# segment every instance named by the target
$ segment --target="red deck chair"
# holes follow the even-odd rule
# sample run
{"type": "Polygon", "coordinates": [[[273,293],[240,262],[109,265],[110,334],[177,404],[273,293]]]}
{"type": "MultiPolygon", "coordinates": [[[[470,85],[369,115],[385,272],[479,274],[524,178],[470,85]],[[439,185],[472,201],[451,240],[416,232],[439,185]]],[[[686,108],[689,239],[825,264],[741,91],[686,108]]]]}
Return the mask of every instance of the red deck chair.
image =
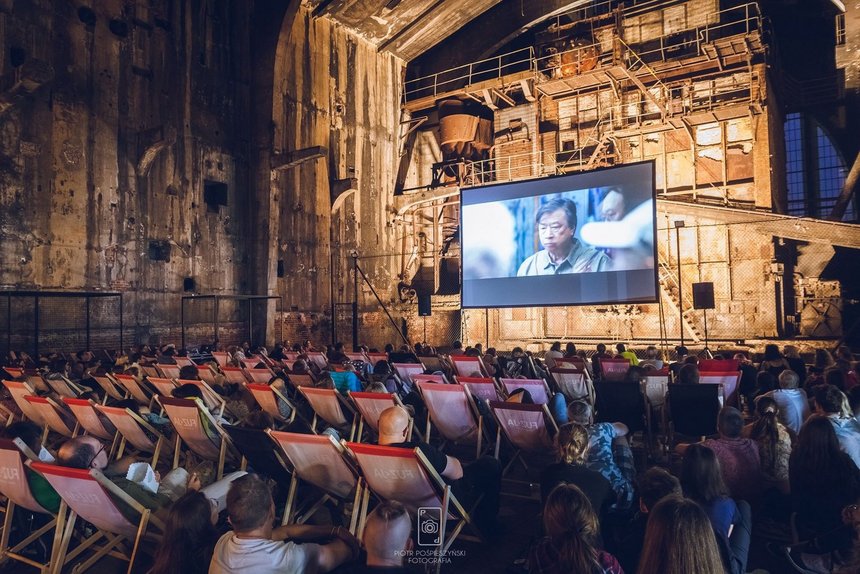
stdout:
{"type": "Polygon", "coordinates": [[[362,489],[357,470],[345,459],[343,446],[329,435],[313,435],[267,430],[268,434],[283,453],[293,468],[282,525],[290,523],[296,513],[296,493],[299,480],[309,483],[326,493],[302,512],[302,516],[298,518],[297,523],[303,523],[309,518],[329,499],[344,501],[352,499],[353,507],[349,529],[355,535],[361,508],[360,502],[362,489]]]}
{"type": "Polygon", "coordinates": [[[176,356],[172,358],[176,361],[176,365],[180,368],[187,366],[197,366],[195,362],[187,357],[176,356]]]}
{"type": "Polygon", "coordinates": [[[83,572],[104,557],[109,555],[128,562],[127,574],[131,574],[140,545],[150,523],[163,533],[164,525],[157,517],[105,477],[100,471],[93,469],[78,469],[37,462],[33,462],[30,467],[44,476],[71,510],[60,547],[55,553],[56,559],[63,562],[68,560],[66,553],[76,520],[80,517],[94,526],[99,531],[74,551],[82,551],[82,547],[91,547],[96,552],[85,561],[75,566],[72,573],[83,572]],[[140,515],[137,523],[131,522],[121,513],[114,500],[120,500],[140,515]],[[101,537],[106,538],[103,545],[93,545],[101,537]],[[131,544],[130,552],[125,549],[126,542],[131,544]]]}
{"type": "Polygon", "coordinates": [[[223,416],[226,405],[225,400],[203,380],[176,379],[175,384],[178,387],[184,384],[190,384],[199,388],[203,396],[203,400],[209,410],[217,413],[218,418],[223,416]]]}
{"type": "Polygon", "coordinates": [[[235,384],[242,384],[248,381],[248,380],[243,369],[239,367],[222,366],[221,370],[227,382],[235,384]]]}
{"type": "MultiPolygon", "coordinates": [[[[374,433],[378,433],[378,420],[380,415],[384,410],[393,406],[402,406],[395,394],[364,392],[349,392],[348,394],[360,416],[358,427],[356,435],[356,438],[360,443],[365,425],[371,429],[374,433]]],[[[408,437],[406,440],[411,440],[411,435],[413,423],[410,417],[408,437]]]]}
{"type": "Polygon", "coordinates": [[[41,397],[28,395],[23,398],[38,412],[40,417],[44,422],[46,426],[46,430],[50,430],[68,438],[74,438],[77,434],[79,425],[77,423],[72,426],[69,425],[60,414],[62,407],[57,404],[54,400],[48,397],[41,397]]]}
{"type": "Polygon", "coordinates": [[[580,358],[560,358],[554,360],[554,364],[553,368],[568,369],[573,369],[585,371],[587,376],[587,371],[585,367],[585,362],[580,358]]]}
{"type": "MultiPolygon", "coordinates": [[[[419,516],[419,510],[426,507],[442,509],[439,530],[441,544],[437,551],[445,553],[464,528],[469,525],[474,533],[480,536],[469,513],[452,492],[451,488],[433,468],[418,448],[412,449],[354,443],[348,443],[347,448],[352,452],[371,491],[382,500],[396,500],[404,504],[414,516],[419,516]],[[451,521],[457,522],[452,529],[448,527],[451,521]]],[[[370,494],[365,491],[362,514],[358,530],[362,533],[370,494]]],[[[441,568],[442,561],[437,561],[437,573],[441,568]]]]}
{"type": "Polygon", "coordinates": [[[313,379],[310,375],[306,374],[287,374],[287,379],[290,384],[297,389],[300,387],[314,387],[315,383],[313,379]]]}
{"type": "Polygon", "coordinates": [[[218,366],[223,368],[228,365],[229,361],[229,357],[228,353],[224,352],[212,352],[211,354],[213,359],[217,362],[218,366]]]}
{"type": "MultiPolygon", "coordinates": [[[[79,386],[64,376],[57,377],[59,378],[44,377],[40,377],[48,386],[52,390],[61,397],[68,397],[75,398],[83,394],[84,390],[79,386]]],[[[39,389],[38,385],[34,385],[34,388],[39,389]]]]}
{"type": "Polygon", "coordinates": [[[619,359],[600,359],[599,362],[603,381],[623,381],[631,365],[628,359],[621,358],[619,359]]]}
{"type": "Polygon", "coordinates": [[[319,419],[336,428],[350,427],[349,436],[350,441],[354,440],[358,416],[354,408],[343,397],[336,389],[325,389],[310,387],[299,387],[299,392],[305,397],[315,414],[311,423],[311,430],[317,434],[316,426],[319,419]],[[352,414],[351,419],[346,410],[352,414]]]}
{"type": "Polygon", "coordinates": [[[726,372],[704,372],[700,371],[700,384],[722,384],[724,400],[723,406],[738,406],[738,395],[737,391],[741,374],[739,370],[726,372]]]}
{"type": "Polygon", "coordinates": [[[450,382],[444,375],[422,374],[417,375],[413,375],[412,379],[416,384],[419,382],[426,382],[442,384],[450,384],[450,382]]]}
{"type": "Polygon", "coordinates": [[[325,354],[321,352],[308,352],[307,355],[309,360],[315,364],[322,370],[326,370],[328,365],[328,360],[325,354]]]}
{"type": "Polygon", "coordinates": [[[134,376],[125,374],[117,374],[112,377],[121,388],[125,389],[130,397],[134,399],[139,405],[148,406],[152,403],[152,397],[149,391],[138,382],[134,376]]]}
{"type": "Polygon", "coordinates": [[[652,407],[658,408],[662,408],[665,403],[665,399],[669,384],[669,378],[670,376],[668,368],[663,368],[665,369],[648,371],[645,378],[645,394],[652,407]]]}
{"type": "Polygon", "coordinates": [[[39,425],[44,427],[46,423],[41,417],[38,410],[34,407],[23,397],[28,396],[35,395],[35,391],[28,383],[21,381],[16,381],[4,380],[2,382],[9,392],[12,398],[25,417],[39,425]]]}
{"type": "Polygon", "coordinates": [[[274,377],[274,373],[269,368],[246,368],[246,374],[252,383],[267,384],[274,377]]]}
{"type": "Polygon", "coordinates": [[[735,359],[703,359],[699,361],[698,366],[700,372],[724,372],[739,371],[739,361],[735,359]]]}
{"type": "Polygon", "coordinates": [[[428,413],[425,437],[429,439],[431,430],[431,421],[442,438],[455,444],[467,443],[476,445],[476,459],[482,454],[483,430],[484,419],[478,412],[465,387],[458,385],[443,384],[423,381],[418,381],[416,384],[427,407],[428,413]]]}
{"type": "Polygon", "coordinates": [[[20,378],[24,376],[24,368],[19,368],[8,366],[6,366],[1,368],[7,373],[9,377],[14,378],[20,378]]]}
{"type": "Polygon", "coordinates": [[[159,364],[161,363],[155,365],[158,370],[163,378],[174,379],[179,378],[180,374],[180,366],[177,364],[159,364]]]}
{"type": "Polygon", "coordinates": [[[172,378],[151,377],[147,377],[147,381],[156,391],[158,395],[170,397],[173,391],[177,386],[172,378]]]}
{"type": "Polygon", "coordinates": [[[414,377],[419,375],[423,375],[424,371],[423,365],[411,363],[394,363],[393,366],[397,374],[403,382],[407,383],[410,388],[414,388],[415,384],[414,377]]]}
{"type": "Polygon", "coordinates": [[[290,366],[297,361],[300,355],[300,353],[296,352],[284,352],[284,356],[286,361],[290,362],[290,366]]]}
{"type": "MultiPolygon", "coordinates": [[[[55,554],[60,547],[65,525],[66,505],[62,502],[56,515],[43,507],[36,501],[30,489],[25,467],[25,458],[18,445],[29,451],[21,440],[0,439],[0,493],[7,498],[2,534],[0,538],[0,560],[9,558],[39,569],[41,574],[47,574],[55,570],[58,563],[55,554]],[[32,513],[52,516],[46,524],[30,533],[13,547],[9,546],[15,510],[17,505],[32,513]],[[54,539],[51,556],[47,563],[40,563],[21,553],[50,530],[54,530],[54,539]]],[[[66,560],[62,560],[60,567],[66,565],[66,560]]],[[[37,460],[34,453],[30,452],[30,456],[37,460]]]]}
{"type": "Polygon", "coordinates": [[[482,377],[466,377],[456,376],[455,381],[459,384],[465,386],[473,397],[479,398],[488,401],[496,401],[501,399],[499,392],[494,379],[482,377]]]}
{"type": "Polygon", "coordinates": [[[366,353],[366,357],[372,368],[376,366],[379,361],[387,361],[389,356],[385,353],[366,353]]]}
{"type": "Polygon", "coordinates": [[[255,368],[259,364],[265,362],[260,359],[261,358],[255,357],[250,358],[240,359],[240,362],[243,368],[247,370],[255,368]]]}
{"type": "Polygon", "coordinates": [[[147,377],[161,377],[160,371],[153,365],[140,365],[140,369],[143,375],[147,377]]]}
{"type": "Polygon", "coordinates": [[[45,379],[40,372],[27,369],[24,372],[24,376],[28,384],[37,391],[44,393],[55,391],[45,381],[45,379]]]}
{"type": "Polygon", "coordinates": [[[364,353],[360,352],[347,352],[343,354],[350,360],[354,362],[356,361],[369,362],[367,358],[364,353]]]}
{"type": "Polygon", "coordinates": [[[128,396],[128,392],[120,386],[109,376],[94,376],[92,377],[105,392],[105,401],[110,398],[117,400],[123,400],[128,396]]]}
{"type": "Polygon", "coordinates": [[[95,410],[96,403],[88,399],[82,399],[62,398],[63,401],[71,411],[81,428],[88,434],[111,443],[111,448],[110,453],[112,453],[114,448],[117,435],[117,430],[112,430],[105,426],[104,422],[99,416],[99,412],[95,410]]]}
{"type": "Polygon", "coordinates": [[[547,385],[543,379],[515,379],[501,378],[500,382],[506,395],[510,395],[515,390],[521,388],[527,390],[530,394],[535,404],[541,405],[548,404],[551,394],[547,385]]]}
{"type": "Polygon", "coordinates": [[[581,369],[556,367],[548,369],[559,390],[566,398],[568,402],[576,400],[584,399],[593,405],[595,400],[595,393],[593,384],[585,371],[581,369]]]}
{"type": "Polygon", "coordinates": [[[550,433],[550,428],[557,432],[557,427],[548,410],[546,405],[513,403],[492,401],[489,406],[498,423],[495,455],[498,459],[501,432],[518,451],[503,472],[507,472],[515,460],[520,460],[524,467],[528,468],[521,456],[523,452],[530,452],[544,454],[550,454],[553,449],[553,442],[550,433]]]}
{"type": "Polygon", "coordinates": [[[177,433],[177,443],[174,455],[173,468],[178,467],[182,441],[195,455],[206,460],[210,460],[217,463],[217,480],[222,479],[230,439],[205,408],[199,408],[198,403],[191,399],[182,399],[162,397],[155,398],[160,403],[177,433]],[[220,435],[220,445],[216,446],[214,442],[210,440],[205,430],[204,421],[220,435]]]}
{"type": "Polygon", "coordinates": [[[270,415],[278,422],[287,425],[294,421],[297,413],[296,407],[281,392],[267,384],[253,383],[245,383],[245,386],[262,410],[270,415]],[[291,408],[291,415],[289,419],[284,418],[279,409],[278,404],[279,399],[285,401],[291,408]]]}
{"type": "Polygon", "coordinates": [[[480,372],[482,377],[488,376],[480,359],[474,357],[456,356],[451,356],[450,359],[456,374],[462,377],[471,377],[476,372],[480,372]]]}
{"type": "Polygon", "coordinates": [[[176,446],[161,433],[132,410],[118,407],[111,407],[100,405],[95,405],[95,409],[104,414],[117,430],[121,438],[116,451],[116,459],[122,458],[126,448],[129,444],[137,451],[136,455],[143,458],[143,453],[151,453],[149,460],[152,467],[156,469],[161,453],[165,448],[171,452],[176,446]]]}

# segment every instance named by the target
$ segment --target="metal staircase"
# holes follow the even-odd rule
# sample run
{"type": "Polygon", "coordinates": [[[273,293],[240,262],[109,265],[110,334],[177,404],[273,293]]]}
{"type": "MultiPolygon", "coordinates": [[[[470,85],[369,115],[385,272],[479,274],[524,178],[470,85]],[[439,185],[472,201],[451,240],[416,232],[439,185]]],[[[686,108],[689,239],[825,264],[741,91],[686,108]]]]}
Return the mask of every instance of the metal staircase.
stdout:
{"type": "Polygon", "coordinates": [[[677,277],[675,273],[661,257],[660,259],[658,272],[660,288],[665,302],[667,302],[676,316],[681,312],[684,327],[694,343],[698,343],[704,338],[702,333],[699,328],[696,312],[693,308],[693,304],[688,293],[684,293],[683,301],[679,301],[678,292],[679,290],[677,277]],[[679,310],[683,308],[682,312],[679,310]]]}

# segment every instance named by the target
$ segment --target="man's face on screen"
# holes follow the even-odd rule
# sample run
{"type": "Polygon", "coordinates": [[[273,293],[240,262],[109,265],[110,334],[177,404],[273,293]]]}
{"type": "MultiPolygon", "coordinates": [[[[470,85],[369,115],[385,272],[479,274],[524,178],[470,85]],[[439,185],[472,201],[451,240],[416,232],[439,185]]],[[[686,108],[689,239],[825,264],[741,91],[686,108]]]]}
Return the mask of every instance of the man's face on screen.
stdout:
{"type": "Polygon", "coordinates": [[[538,230],[541,244],[555,259],[558,257],[564,258],[568,255],[572,246],[572,239],[575,230],[569,227],[565,211],[559,208],[558,210],[545,214],[540,219],[538,225],[538,230]]]}

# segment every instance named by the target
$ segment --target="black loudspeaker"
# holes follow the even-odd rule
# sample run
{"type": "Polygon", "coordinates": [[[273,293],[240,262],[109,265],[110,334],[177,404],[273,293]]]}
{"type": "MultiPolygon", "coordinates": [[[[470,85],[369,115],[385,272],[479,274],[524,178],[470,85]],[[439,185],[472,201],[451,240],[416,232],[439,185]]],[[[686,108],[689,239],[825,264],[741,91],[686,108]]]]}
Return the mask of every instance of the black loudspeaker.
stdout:
{"type": "Polygon", "coordinates": [[[715,309],[714,290],[713,282],[703,282],[701,283],[695,283],[692,285],[693,299],[693,305],[694,309],[715,309]]]}
{"type": "Polygon", "coordinates": [[[431,316],[431,296],[428,294],[418,294],[418,316],[431,316]]]}

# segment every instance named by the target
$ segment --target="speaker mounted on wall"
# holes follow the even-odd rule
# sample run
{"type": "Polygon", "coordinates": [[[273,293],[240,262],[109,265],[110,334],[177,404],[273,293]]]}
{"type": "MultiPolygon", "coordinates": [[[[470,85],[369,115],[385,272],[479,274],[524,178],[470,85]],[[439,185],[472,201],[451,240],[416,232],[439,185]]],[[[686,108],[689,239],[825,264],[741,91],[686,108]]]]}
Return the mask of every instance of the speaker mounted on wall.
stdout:
{"type": "Polygon", "coordinates": [[[693,300],[693,305],[694,309],[715,309],[714,288],[714,284],[711,282],[702,282],[692,284],[693,300]]]}

